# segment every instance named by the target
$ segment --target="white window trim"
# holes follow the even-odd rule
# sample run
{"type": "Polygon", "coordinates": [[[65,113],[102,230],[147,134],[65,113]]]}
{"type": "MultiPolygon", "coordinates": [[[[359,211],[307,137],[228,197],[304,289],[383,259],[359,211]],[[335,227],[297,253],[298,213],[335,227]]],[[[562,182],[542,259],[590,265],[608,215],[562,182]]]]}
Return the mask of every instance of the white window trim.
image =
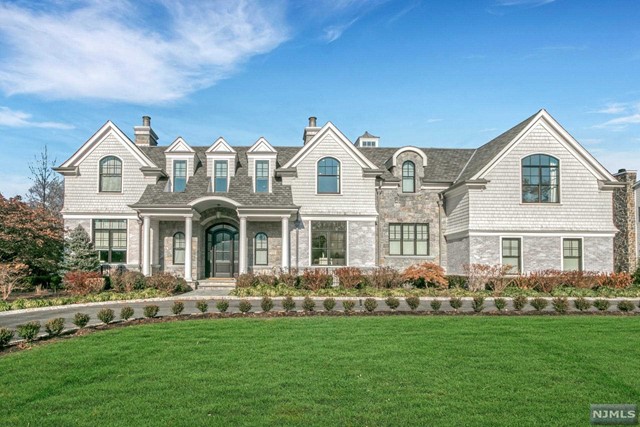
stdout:
{"type": "Polygon", "coordinates": [[[322,197],[329,196],[339,196],[343,195],[343,172],[342,161],[336,157],[330,156],[324,156],[316,160],[315,165],[315,178],[314,176],[315,184],[315,195],[322,196],[322,197]],[[336,193],[322,193],[318,192],[318,169],[320,161],[327,158],[335,159],[339,165],[339,170],[338,181],[339,191],[336,193]]]}
{"type": "Polygon", "coordinates": [[[216,175],[215,164],[218,162],[223,162],[227,164],[226,185],[226,187],[224,193],[228,193],[229,185],[230,185],[229,178],[230,173],[229,172],[229,160],[218,159],[214,160],[212,178],[212,182],[213,192],[215,193],[217,192],[222,193],[221,191],[217,191],[215,184],[216,182],[216,175]]]}
{"type": "Polygon", "coordinates": [[[563,235],[560,239],[560,266],[559,270],[564,271],[564,239],[573,240],[580,240],[581,242],[580,251],[581,249],[580,264],[580,271],[585,272],[584,265],[584,252],[585,254],[584,237],[582,236],[569,236],[563,235]]]}
{"type": "Polygon", "coordinates": [[[268,190],[266,194],[272,194],[272,164],[271,159],[267,158],[254,158],[253,161],[253,181],[252,179],[253,187],[253,192],[256,193],[257,169],[257,161],[266,161],[268,165],[268,172],[267,176],[268,180],[268,190]]]}
{"type": "Polygon", "coordinates": [[[519,274],[523,274],[525,270],[524,257],[524,241],[523,236],[506,235],[502,235],[499,239],[500,257],[499,261],[501,266],[504,266],[502,261],[503,259],[503,239],[516,239],[520,240],[519,250],[520,252],[519,256],[520,258],[520,269],[519,274]]]}
{"type": "Polygon", "coordinates": [[[113,154],[108,154],[101,157],[98,161],[96,189],[96,193],[102,195],[115,195],[124,194],[125,172],[124,166],[125,164],[123,160],[120,156],[113,154]],[[101,191],[100,187],[101,167],[101,163],[103,159],[108,157],[114,157],[120,160],[121,164],[121,189],[119,192],[107,191],[101,191]]]}
{"type": "MultiPolygon", "coordinates": [[[[185,187],[188,182],[190,177],[189,174],[189,162],[187,158],[182,159],[178,158],[174,158],[173,160],[172,158],[171,169],[171,179],[170,177],[171,192],[175,192],[175,164],[177,161],[181,161],[185,162],[185,172],[186,176],[185,177],[186,180],[185,187]]],[[[186,187],[185,190],[186,192],[186,187]]]]}

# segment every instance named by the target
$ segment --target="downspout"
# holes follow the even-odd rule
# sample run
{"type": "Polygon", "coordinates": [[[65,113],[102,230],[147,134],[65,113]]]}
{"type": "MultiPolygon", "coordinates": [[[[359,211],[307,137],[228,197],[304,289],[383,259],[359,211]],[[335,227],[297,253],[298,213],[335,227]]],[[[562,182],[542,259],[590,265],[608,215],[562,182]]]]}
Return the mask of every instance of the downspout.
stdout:
{"type": "Polygon", "coordinates": [[[142,261],[143,241],[142,243],[143,237],[142,238],[143,230],[143,221],[141,217],[139,212],[137,212],[138,221],[139,227],[139,261],[138,268],[139,266],[139,271],[142,272],[142,265],[143,259],[142,261]]]}
{"type": "Polygon", "coordinates": [[[437,203],[438,207],[438,265],[442,266],[442,213],[444,197],[442,192],[438,193],[439,199],[437,203]]]}
{"type": "Polygon", "coordinates": [[[376,201],[375,199],[377,216],[376,222],[375,233],[376,244],[375,247],[375,263],[376,267],[381,266],[380,253],[381,255],[380,244],[381,246],[380,237],[380,231],[381,223],[380,219],[379,200],[381,196],[381,179],[376,190],[376,201]]]}

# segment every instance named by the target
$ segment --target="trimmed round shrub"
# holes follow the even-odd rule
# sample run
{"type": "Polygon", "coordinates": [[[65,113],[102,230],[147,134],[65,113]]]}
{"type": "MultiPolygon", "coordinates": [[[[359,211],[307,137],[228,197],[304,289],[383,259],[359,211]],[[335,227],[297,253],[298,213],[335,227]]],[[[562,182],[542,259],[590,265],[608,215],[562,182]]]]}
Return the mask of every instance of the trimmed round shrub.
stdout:
{"type": "Polygon", "coordinates": [[[251,312],[252,306],[251,302],[246,299],[242,299],[239,303],[239,308],[240,312],[245,313],[251,312]]]}
{"type": "Polygon", "coordinates": [[[134,313],[134,309],[133,308],[129,306],[126,306],[122,308],[120,312],[120,318],[124,320],[127,320],[133,317],[134,313]]]}
{"type": "Polygon", "coordinates": [[[623,300],[619,302],[618,302],[617,306],[620,311],[623,312],[630,312],[634,311],[635,307],[634,303],[631,301],[627,300],[623,300]]]}
{"type": "Polygon", "coordinates": [[[208,305],[207,301],[203,300],[200,300],[196,302],[196,308],[202,313],[206,313],[208,310],[208,305]]]}
{"type": "Polygon", "coordinates": [[[462,299],[459,297],[451,297],[449,301],[450,306],[456,311],[462,307],[462,299]]]}
{"type": "Polygon", "coordinates": [[[1,349],[7,346],[13,337],[14,336],[14,332],[13,331],[6,328],[0,328],[0,349],[1,349]]]}
{"type": "Polygon", "coordinates": [[[88,314],[82,313],[76,313],[72,322],[75,325],[79,328],[83,328],[87,325],[90,320],[90,316],[88,314]]]}
{"type": "Polygon", "coordinates": [[[503,298],[494,298],[494,304],[497,310],[500,311],[501,311],[505,310],[506,306],[506,300],[503,298]]]}
{"type": "Polygon", "coordinates": [[[295,310],[296,305],[295,300],[290,296],[286,296],[282,301],[282,305],[285,312],[289,312],[295,310]]]}
{"type": "Polygon", "coordinates": [[[399,307],[400,303],[399,299],[395,297],[391,296],[392,297],[388,297],[385,301],[386,305],[392,310],[396,310],[399,307]]]}
{"type": "Polygon", "coordinates": [[[524,296],[520,295],[513,298],[513,302],[514,310],[519,311],[520,311],[525,307],[528,302],[528,298],[524,296]]]}
{"type": "Polygon", "coordinates": [[[484,308],[484,302],[485,298],[482,296],[474,296],[472,302],[472,309],[476,312],[481,312],[484,308]]]}
{"type": "Polygon", "coordinates": [[[545,308],[547,307],[548,303],[548,301],[544,298],[540,297],[536,297],[531,299],[530,303],[533,308],[538,312],[540,312],[545,308]]]}
{"type": "Polygon", "coordinates": [[[597,299],[593,302],[593,306],[597,308],[600,311],[605,311],[609,308],[610,304],[609,300],[603,299],[597,299]]]}
{"type": "Polygon", "coordinates": [[[124,271],[122,272],[116,272],[110,276],[110,284],[112,289],[121,292],[130,292],[136,290],[140,290],[145,288],[145,276],[141,272],[135,271],[124,271]]]}
{"type": "Polygon", "coordinates": [[[344,300],[343,299],[342,304],[344,311],[348,313],[353,312],[356,303],[352,300],[344,300]]]}
{"type": "Polygon", "coordinates": [[[65,320],[64,318],[55,318],[50,320],[45,323],[45,330],[50,337],[56,336],[61,334],[64,328],[65,320]]]}
{"type": "Polygon", "coordinates": [[[152,318],[156,317],[159,311],[159,306],[155,305],[148,305],[143,308],[143,310],[144,316],[148,318],[152,318]]]}
{"type": "Polygon", "coordinates": [[[364,302],[364,306],[367,312],[372,312],[377,308],[378,304],[375,298],[366,298],[364,302]]]}
{"type": "Polygon", "coordinates": [[[430,305],[433,311],[437,312],[441,309],[442,303],[440,300],[435,299],[430,301],[430,305]]]}
{"type": "Polygon", "coordinates": [[[263,296],[261,303],[261,307],[264,312],[268,312],[272,310],[274,305],[273,300],[269,296],[265,296],[264,298],[263,296]]]}
{"type": "Polygon", "coordinates": [[[37,336],[40,330],[41,326],[40,321],[32,321],[25,324],[19,325],[17,327],[17,331],[19,336],[24,339],[28,342],[32,342],[37,336]]]}
{"type": "Polygon", "coordinates": [[[405,301],[409,307],[412,311],[417,309],[420,304],[420,300],[419,297],[415,296],[412,296],[405,298],[405,301]]]}
{"type": "Polygon", "coordinates": [[[569,308],[569,303],[567,298],[565,297],[555,297],[552,301],[552,305],[554,309],[557,313],[559,313],[563,314],[567,312],[569,308]]]}
{"type": "Polygon", "coordinates": [[[582,297],[580,297],[574,300],[574,307],[580,311],[585,311],[589,309],[592,305],[592,303],[588,300],[582,297]]]}
{"type": "Polygon", "coordinates": [[[107,324],[113,321],[115,317],[115,313],[112,309],[104,308],[99,311],[97,315],[98,319],[101,321],[105,324],[107,324]]]}
{"type": "Polygon", "coordinates": [[[221,313],[225,313],[228,309],[229,307],[229,303],[226,299],[222,299],[216,302],[216,309],[220,311],[221,313]]]}
{"type": "Polygon", "coordinates": [[[326,298],[323,302],[323,306],[326,311],[330,312],[334,309],[336,304],[336,300],[333,298],[326,298]]]}
{"type": "Polygon", "coordinates": [[[171,312],[175,315],[177,316],[181,314],[184,310],[184,303],[181,301],[175,301],[173,305],[172,304],[171,312]]]}
{"type": "Polygon", "coordinates": [[[304,298],[302,305],[303,310],[306,312],[313,312],[315,308],[316,304],[314,300],[310,297],[308,296],[304,298]]]}

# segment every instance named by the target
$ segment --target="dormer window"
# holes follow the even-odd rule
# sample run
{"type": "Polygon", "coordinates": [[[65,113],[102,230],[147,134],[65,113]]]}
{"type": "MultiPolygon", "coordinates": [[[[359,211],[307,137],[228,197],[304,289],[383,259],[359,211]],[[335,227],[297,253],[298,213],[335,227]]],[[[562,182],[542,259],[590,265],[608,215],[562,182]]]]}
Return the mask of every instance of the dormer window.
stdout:
{"type": "Polygon", "coordinates": [[[187,160],[174,160],[173,175],[173,192],[184,192],[186,188],[187,178],[187,160]]]}
{"type": "Polygon", "coordinates": [[[99,174],[99,192],[122,192],[122,161],[114,156],[109,156],[104,158],[100,161],[99,174]]]}
{"type": "Polygon", "coordinates": [[[335,158],[327,157],[320,160],[317,165],[317,194],[340,194],[340,163],[335,158]]]}
{"type": "Polygon", "coordinates": [[[256,160],[255,165],[255,193],[269,193],[269,160],[256,160]]]}
{"type": "Polygon", "coordinates": [[[402,166],[402,193],[415,193],[415,164],[411,161],[405,161],[402,166]]]}
{"type": "Polygon", "coordinates": [[[228,161],[216,160],[214,163],[214,192],[223,193],[228,191],[228,161]]]}

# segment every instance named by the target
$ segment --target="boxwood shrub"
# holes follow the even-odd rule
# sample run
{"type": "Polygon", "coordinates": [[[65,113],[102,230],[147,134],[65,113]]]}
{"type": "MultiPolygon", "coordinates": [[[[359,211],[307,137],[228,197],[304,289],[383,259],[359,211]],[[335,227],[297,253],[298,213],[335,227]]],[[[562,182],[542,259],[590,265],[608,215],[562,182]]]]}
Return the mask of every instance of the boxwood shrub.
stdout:
{"type": "Polygon", "coordinates": [[[504,298],[498,297],[499,298],[494,298],[494,304],[497,310],[500,311],[500,312],[505,310],[506,306],[506,301],[504,298]]]}
{"type": "Polygon", "coordinates": [[[478,295],[479,296],[474,296],[472,302],[472,309],[476,312],[481,312],[484,308],[484,299],[486,299],[482,296],[478,295]]]}
{"type": "Polygon", "coordinates": [[[289,312],[295,310],[296,304],[295,300],[290,296],[288,296],[283,299],[282,304],[283,308],[285,312],[289,312]]]}
{"type": "Polygon", "coordinates": [[[528,302],[528,298],[524,296],[520,295],[517,296],[513,298],[513,302],[514,310],[519,311],[520,311],[525,307],[528,302]]]}
{"type": "Polygon", "coordinates": [[[7,346],[13,337],[14,336],[14,332],[13,331],[6,328],[0,328],[0,349],[1,349],[7,346]]]}
{"type": "Polygon", "coordinates": [[[239,303],[239,308],[240,312],[245,313],[245,314],[251,311],[252,307],[252,305],[250,301],[246,299],[242,299],[239,303]]]}
{"type": "Polygon", "coordinates": [[[175,301],[173,305],[172,304],[171,312],[175,315],[177,316],[181,314],[184,310],[184,303],[181,301],[175,301]]]}
{"type": "Polygon", "coordinates": [[[261,303],[261,307],[264,312],[268,312],[272,310],[274,305],[273,300],[268,296],[266,296],[262,298],[261,303]]]}
{"type": "Polygon", "coordinates": [[[391,296],[385,300],[386,305],[390,308],[390,309],[395,311],[399,306],[400,304],[400,302],[398,298],[391,296]]]}
{"type": "Polygon", "coordinates": [[[405,301],[409,307],[412,311],[417,309],[420,304],[420,300],[419,297],[415,296],[412,296],[405,298],[405,301]]]}
{"type": "Polygon", "coordinates": [[[545,308],[547,307],[548,303],[548,302],[545,298],[539,297],[535,297],[537,298],[532,298],[530,302],[531,306],[538,312],[540,312],[545,308]]]}
{"type": "Polygon", "coordinates": [[[65,320],[64,318],[55,318],[50,320],[45,323],[45,329],[47,333],[50,337],[56,336],[61,334],[64,328],[65,320]]]}
{"type": "Polygon", "coordinates": [[[343,300],[342,303],[344,310],[344,311],[348,313],[353,312],[353,311],[355,307],[355,301],[351,300],[343,300]]]}
{"type": "Polygon", "coordinates": [[[196,308],[202,313],[206,313],[208,310],[208,305],[207,301],[203,300],[200,300],[196,302],[196,308]]]}
{"type": "Polygon", "coordinates": [[[323,302],[323,306],[326,311],[330,312],[334,309],[336,304],[336,300],[333,298],[326,298],[323,302]]]}
{"type": "Polygon", "coordinates": [[[367,312],[372,312],[377,308],[378,304],[375,298],[366,298],[364,302],[364,306],[367,312]]]}
{"type": "Polygon", "coordinates": [[[442,303],[440,300],[434,299],[430,301],[430,305],[433,311],[437,312],[441,309],[442,303]]]}
{"type": "Polygon", "coordinates": [[[555,297],[552,301],[552,305],[554,309],[557,313],[563,314],[567,312],[569,308],[569,303],[567,298],[565,297],[555,297]]]}
{"type": "Polygon", "coordinates": [[[19,336],[24,339],[28,342],[32,342],[37,336],[40,330],[41,326],[40,321],[32,321],[25,324],[19,325],[17,327],[17,331],[19,336]]]}
{"type": "Polygon", "coordinates": [[[316,304],[314,300],[311,297],[307,296],[303,299],[302,307],[305,312],[313,312],[315,308],[316,304]]]}
{"type": "Polygon", "coordinates": [[[580,297],[574,300],[574,307],[580,311],[585,311],[589,309],[592,305],[592,303],[588,300],[583,297],[580,297]]]}
{"type": "Polygon", "coordinates": [[[634,303],[631,301],[627,300],[623,300],[618,302],[617,306],[620,311],[625,312],[629,312],[634,311],[635,307],[634,303]]]}
{"type": "Polygon", "coordinates": [[[220,311],[221,313],[225,313],[228,309],[229,307],[229,303],[226,299],[222,299],[216,302],[216,309],[220,311]]]}
{"type": "Polygon", "coordinates": [[[451,297],[449,301],[451,307],[456,311],[462,307],[462,299],[459,297],[451,297]]]}
{"type": "Polygon", "coordinates": [[[99,311],[97,315],[98,319],[104,323],[105,324],[107,324],[113,321],[115,317],[115,313],[112,309],[104,308],[99,311]]]}
{"type": "Polygon", "coordinates": [[[79,328],[83,328],[87,325],[90,320],[90,316],[88,314],[82,313],[76,313],[72,322],[75,325],[79,328]]]}
{"type": "Polygon", "coordinates": [[[120,312],[120,318],[124,320],[127,320],[133,317],[134,313],[134,309],[133,308],[129,306],[126,306],[122,308],[120,312]]]}
{"type": "Polygon", "coordinates": [[[159,306],[155,305],[148,305],[143,308],[143,310],[144,316],[148,318],[152,318],[156,317],[159,311],[159,306]]]}
{"type": "Polygon", "coordinates": [[[603,299],[597,299],[593,302],[593,306],[597,308],[600,311],[605,311],[609,308],[610,304],[609,300],[603,299]]]}

